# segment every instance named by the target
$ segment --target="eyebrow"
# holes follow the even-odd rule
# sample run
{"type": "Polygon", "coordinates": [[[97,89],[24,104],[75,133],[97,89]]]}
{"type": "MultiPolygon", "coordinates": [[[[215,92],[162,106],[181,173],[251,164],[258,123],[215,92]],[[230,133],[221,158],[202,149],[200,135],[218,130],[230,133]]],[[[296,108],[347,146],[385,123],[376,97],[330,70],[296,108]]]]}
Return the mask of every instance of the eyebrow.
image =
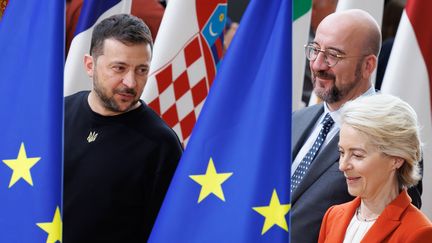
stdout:
{"type": "MultiPolygon", "coordinates": [[[[362,148],[358,148],[354,147],[356,148],[349,148],[348,151],[358,151],[366,153],[368,152],[364,149],[362,148]]],[[[343,149],[339,144],[338,147],[339,149],[343,149]]]]}
{"type": "Polygon", "coordinates": [[[114,61],[109,63],[111,65],[128,65],[124,62],[118,61],[114,61]]]}
{"type": "MultiPolygon", "coordinates": [[[[345,55],[347,54],[342,50],[338,48],[334,47],[329,47],[324,50],[333,50],[338,52],[338,54],[345,55]]],[[[314,41],[310,43],[318,46],[320,46],[317,42],[314,41]]]]}
{"type": "MultiPolygon", "coordinates": [[[[110,65],[118,65],[131,66],[125,62],[119,61],[114,61],[109,64],[110,65]]],[[[136,67],[144,67],[148,68],[151,66],[148,64],[140,64],[136,67]]]]}

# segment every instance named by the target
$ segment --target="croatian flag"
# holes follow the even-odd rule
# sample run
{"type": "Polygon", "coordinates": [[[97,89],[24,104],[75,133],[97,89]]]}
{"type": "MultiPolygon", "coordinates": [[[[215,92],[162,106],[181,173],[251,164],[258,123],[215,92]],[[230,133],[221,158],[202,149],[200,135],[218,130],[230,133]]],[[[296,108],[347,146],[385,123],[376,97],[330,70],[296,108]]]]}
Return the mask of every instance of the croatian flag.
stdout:
{"type": "Polygon", "coordinates": [[[64,96],[67,96],[83,90],[90,90],[92,87],[92,83],[85,70],[83,60],[85,54],[89,52],[92,33],[94,26],[102,20],[114,14],[126,13],[130,13],[132,0],[94,0],[90,1],[84,1],[81,11],[78,23],[76,27],[75,35],[71,43],[65,66],[64,75],[64,96]]]}
{"type": "Polygon", "coordinates": [[[197,0],[170,0],[160,26],[157,39],[155,43],[149,78],[143,93],[142,98],[148,105],[158,113],[177,134],[185,146],[188,140],[217,71],[217,66],[221,59],[223,51],[223,31],[226,23],[227,9],[226,0],[201,1],[197,0]]]}

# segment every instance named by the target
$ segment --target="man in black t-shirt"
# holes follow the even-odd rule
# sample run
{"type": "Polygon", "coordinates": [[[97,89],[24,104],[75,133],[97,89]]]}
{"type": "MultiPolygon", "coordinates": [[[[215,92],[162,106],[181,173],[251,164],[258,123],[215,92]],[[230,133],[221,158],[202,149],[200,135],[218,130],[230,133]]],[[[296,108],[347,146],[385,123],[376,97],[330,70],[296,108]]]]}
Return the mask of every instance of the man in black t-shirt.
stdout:
{"type": "Polygon", "coordinates": [[[93,81],[92,91],[85,91],[66,97],[65,102],[64,178],[64,191],[63,214],[64,218],[63,237],[65,243],[84,242],[146,242],[165,194],[182,153],[182,147],[175,133],[139,98],[147,81],[153,45],[150,31],[142,20],[127,14],[113,15],[99,23],[94,29],[90,49],[90,55],[85,55],[84,64],[88,74],[93,81]]]}

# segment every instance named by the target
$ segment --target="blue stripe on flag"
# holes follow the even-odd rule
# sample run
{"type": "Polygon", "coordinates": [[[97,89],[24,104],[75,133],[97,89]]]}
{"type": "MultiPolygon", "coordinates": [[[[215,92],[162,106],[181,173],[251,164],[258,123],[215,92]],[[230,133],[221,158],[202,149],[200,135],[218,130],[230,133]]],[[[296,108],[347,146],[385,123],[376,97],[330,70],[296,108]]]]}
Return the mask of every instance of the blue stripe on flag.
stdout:
{"type": "Polygon", "coordinates": [[[75,32],[75,36],[80,33],[86,30],[95,24],[98,18],[105,12],[120,2],[122,1],[120,0],[84,0],[82,8],[80,14],[79,20],[77,24],[75,32]]]}

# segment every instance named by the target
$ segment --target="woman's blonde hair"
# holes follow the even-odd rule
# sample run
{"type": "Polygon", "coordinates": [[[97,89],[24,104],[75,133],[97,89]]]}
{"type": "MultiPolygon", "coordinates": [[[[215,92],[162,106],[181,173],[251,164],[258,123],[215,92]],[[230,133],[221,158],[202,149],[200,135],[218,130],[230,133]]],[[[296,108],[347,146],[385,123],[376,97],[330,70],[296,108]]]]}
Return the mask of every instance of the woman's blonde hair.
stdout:
{"type": "Polygon", "coordinates": [[[419,165],[418,164],[421,158],[421,143],[419,135],[419,128],[416,113],[410,105],[399,98],[388,94],[379,94],[375,95],[360,97],[352,101],[346,103],[341,109],[341,123],[348,125],[361,132],[369,137],[371,144],[375,146],[383,153],[390,156],[400,157],[405,161],[401,167],[397,170],[397,177],[400,186],[409,187],[416,185],[421,178],[419,165]]]}

